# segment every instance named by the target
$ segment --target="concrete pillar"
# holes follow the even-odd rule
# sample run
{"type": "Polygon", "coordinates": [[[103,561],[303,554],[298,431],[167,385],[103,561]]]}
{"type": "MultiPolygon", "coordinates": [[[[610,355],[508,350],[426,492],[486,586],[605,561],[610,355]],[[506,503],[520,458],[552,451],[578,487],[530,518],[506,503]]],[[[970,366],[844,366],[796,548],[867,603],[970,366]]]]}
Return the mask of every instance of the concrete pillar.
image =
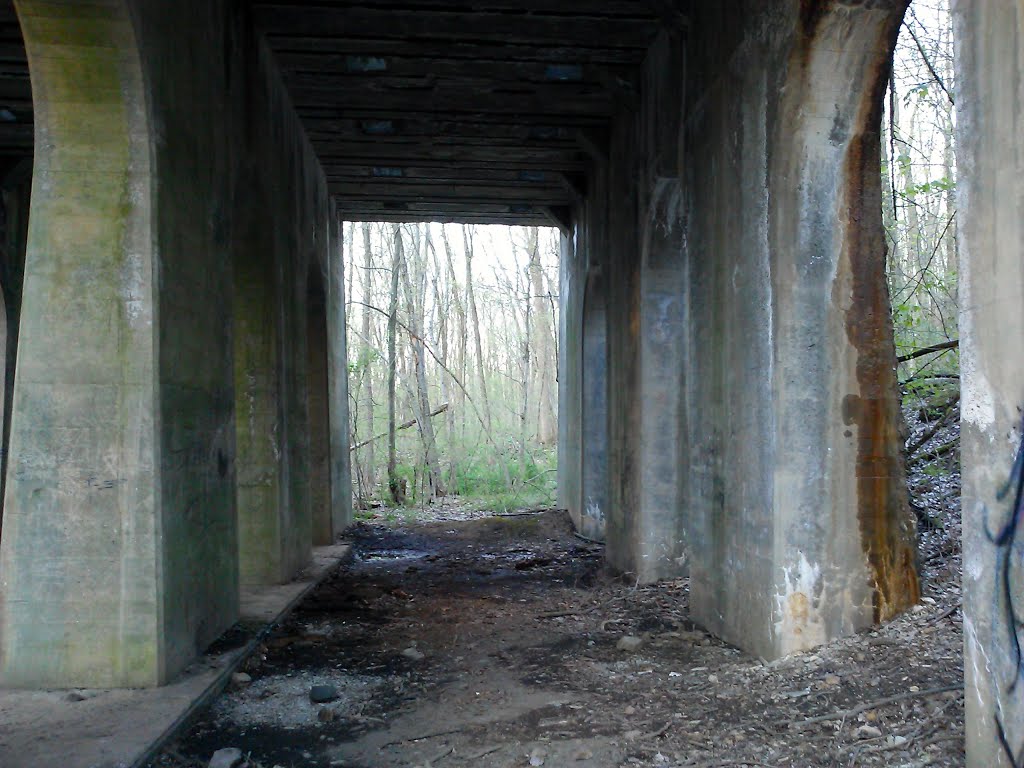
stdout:
{"type": "Polygon", "coordinates": [[[320,387],[312,402],[323,403],[323,366],[331,346],[330,366],[337,365],[337,347],[345,347],[331,327],[339,321],[334,271],[328,274],[327,294],[318,294],[311,309],[308,280],[311,270],[319,277],[333,269],[334,228],[323,174],[263,41],[252,41],[252,55],[246,60],[248,113],[256,117],[247,122],[240,142],[244,150],[244,195],[236,196],[236,236],[232,246],[234,271],[235,364],[240,573],[243,584],[285,583],[310,561],[313,538],[313,497],[318,494],[318,542],[331,540],[338,527],[328,530],[324,500],[329,492],[343,499],[349,487],[347,474],[336,477],[327,490],[327,454],[335,458],[337,389],[331,389],[326,415],[331,425],[331,445],[323,446],[324,413],[314,414],[320,432],[312,441],[309,382],[316,380],[320,387]],[[310,372],[310,341],[315,342],[319,371],[310,372]],[[317,314],[311,334],[311,312],[317,314]]]}
{"type": "Polygon", "coordinates": [[[960,253],[961,425],[966,734],[967,764],[973,768],[1014,768],[1024,763],[1024,708],[1020,622],[1024,614],[1024,578],[1020,558],[1021,524],[1019,503],[1020,474],[1014,475],[1014,460],[1021,456],[1024,380],[1021,363],[1021,341],[1024,337],[1024,260],[1021,253],[1024,231],[1024,147],[1020,126],[1024,119],[1024,7],[1019,1],[954,2],[957,71],[958,157],[960,172],[958,211],[960,253]]]}
{"type": "Polygon", "coordinates": [[[326,297],[322,278],[317,267],[311,272],[308,296],[307,347],[308,357],[307,380],[307,409],[309,429],[310,492],[313,546],[328,545],[334,543],[334,526],[331,512],[330,439],[328,380],[328,339],[326,297]]]}
{"type": "MultiPolygon", "coordinates": [[[[172,209],[165,200],[202,206],[210,200],[203,173],[217,174],[219,164],[207,162],[200,171],[173,161],[184,142],[171,119],[159,143],[149,118],[164,115],[167,82],[145,70],[142,36],[125,2],[104,0],[82,4],[19,0],[17,7],[31,66],[37,138],[18,368],[15,382],[3,535],[0,545],[0,684],[16,686],[147,686],[165,682],[236,619],[237,612],[232,461],[230,351],[227,342],[226,265],[214,263],[211,232],[175,227],[196,211],[172,209]],[[174,265],[156,279],[161,260],[174,265]]],[[[161,57],[173,41],[154,41],[146,56],[161,57]]],[[[205,91],[193,94],[193,108],[203,112],[205,91]]]]}
{"type": "Polygon", "coordinates": [[[559,265],[560,297],[558,361],[558,501],[560,507],[567,509],[577,530],[582,528],[582,506],[581,488],[582,454],[581,434],[582,426],[582,327],[584,271],[580,266],[581,255],[578,250],[579,226],[578,221],[571,236],[562,234],[560,241],[560,260],[559,265]]]}
{"type": "Polygon", "coordinates": [[[342,224],[332,200],[328,215],[328,239],[326,243],[327,295],[326,319],[327,325],[327,373],[329,429],[330,483],[331,514],[333,527],[332,538],[346,529],[353,522],[351,456],[350,447],[347,337],[345,316],[346,302],[342,224]]]}
{"type": "MultiPolygon", "coordinates": [[[[289,517],[284,456],[289,435],[283,431],[281,415],[282,405],[281,378],[286,343],[282,336],[278,306],[281,299],[274,264],[274,254],[265,247],[267,234],[260,223],[253,221],[251,231],[241,233],[234,270],[234,335],[236,460],[239,558],[240,579],[243,584],[275,584],[287,581],[302,563],[293,562],[286,555],[283,544],[289,517]]],[[[254,193],[259,187],[249,187],[254,193]]]]}
{"type": "Polygon", "coordinates": [[[864,5],[822,1],[810,13],[797,13],[789,2],[769,2],[757,13],[739,14],[745,3],[699,4],[689,38],[685,179],[689,274],[689,351],[685,377],[691,594],[694,618],[722,637],[768,659],[810,647],[895,615],[918,599],[913,519],[908,510],[898,428],[899,404],[884,265],[885,244],[880,215],[879,122],[888,64],[906,2],[895,0],[864,5]]]}
{"type": "Polygon", "coordinates": [[[643,227],[639,300],[640,340],[637,377],[639,405],[637,444],[638,499],[631,521],[631,541],[635,549],[633,569],[641,582],[650,582],[686,573],[686,492],[684,385],[684,367],[688,349],[686,329],[687,314],[686,269],[682,190],[677,178],[657,180],[643,227]]]}
{"type": "Polygon", "coordinates": [[[582,501],[579,514],[578,531],[584,536],[601,542],[605,537],[605,519],[608,503],[608,385],[606,288],[602,280],[600,267],[591,267],[587,277],[583,301],[582,334],[582,423],[581,430],[582,470],[581,485],[582,501]]]}

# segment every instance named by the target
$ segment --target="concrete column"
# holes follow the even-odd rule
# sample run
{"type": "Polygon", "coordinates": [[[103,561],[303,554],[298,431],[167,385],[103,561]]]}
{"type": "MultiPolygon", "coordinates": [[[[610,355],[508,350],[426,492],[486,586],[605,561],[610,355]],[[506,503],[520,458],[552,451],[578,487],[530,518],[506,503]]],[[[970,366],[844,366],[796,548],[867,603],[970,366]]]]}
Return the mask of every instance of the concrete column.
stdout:
{"type": "Polygon", "coordinates": [[[158,146],[150,122],[161,83],[144,75],[143,44],[125,2],[101,0],[85,4],[22,1],[17,6],[32,72],[37,148],[26,261],[21,333],[10,433],[11,455],[5,494],[5,522],[0,550],[0,684],[19,686],[148,686],[166,681],[236,619],[237,609],[232,482],[233,439],[223,420],[230,419],[230,377],[226,375],[225,327],[222,267],[207,263],[206,240],[192,229],[171,237],[175,213],[157,203],[157,188],[177,203],[182,186],[189,186],[194,203],[206,199],[182,167],[166,162],[179,145],[177,137],[158,146]],[[180,316],[185,294],[200,308],[180,316]],[[160,258],[175,265],[156,278],[160,258]]]}
{"type": "Polygon", "coordinates": [[[650,582],[686,573],[685,444],[684,369],[688,348],[686,329],[687,314],[686,267],[682,192],[678,179],[659,179],[656,183],[643,229],[639,301],[640,345],[637,374],[639,407],[637,446],[638,499],[631,521],[631,540],[635,549],[633,569],[641,582],[650,582]]]}
{"type": "Polygon", "coordinates": [[[283,454],[288,436],[282,429],[280,415],[281,407],[280,374],[285,343],[281,336],[278,303],[280,299],[274,274],[273,254],[264,247],[266,232],[256,230],[240,235],[234,271],[234,336],[236,457],[239,559],[240,579],[243,584],[276,584],[289,580],[297,564],[287,562],[282,546],[283,529],[288,523],[287,490],[283,485],[283,454]]]}
{"type": "Polygon", "coordinates": [[[558,499],[560,507],[567,509],[577,530],[581,530],[582,501],[581,496],[582,447],[580,433],[582,426],[582,345],[583,279],[579,260],[583,257],[578,253],[579,225],[578,220],[571,237],[562,234],[560,241],[560,260],[559,264],[560,294],[558,364],[558,499]]]}
{"type": "Polygon", "coordinates": [[[606,290],[599,267],[591,267],[586,283],[583,301],[582,334],[582,416],[581,438],[582,458],[581,504],[578,527],[580,534],[601,542],[605,537],[605,518],[608,502],[608,383],[606,290]]]}
{"type": "Polygon", "coordinates": [[[350,448],[347,336],[345,317],[346,306],[342,223],[332,200],[329,210],[328,241],[326,245],[327,283],[327,372],[328,394],[331,516],[333,525],[332,536],[337,536],[353,522],[351,457],[350,448]]]}
{"type": "Polygon", "coordinates": [[[767,658],[802,650],[893,616],[918,599],[913,518],[908,509],[898,427],[899,405],[884,265],[885,244],[880,215],[879,123],[888,65],[906,2],[893,0],[858,6],[836,1],[817,3],[813,13],[795,13],[791,3],[773,2],[735,24],[741,2],[699,6],[692,28],[686,145],[690,336],[686,379],[692,607],[695,619],[728,640],[767,658]]]}
{"type": "Polygon", "coordinates": [[[954,2],[958,76],[957,101],[958,123],[960,287],[963,567],[967,765],[973,768],[1010,768],[1024,764],[1024,706],[1020,622],[1024,615],[1024,577],[1020,559],[1021,525],[1019,502],[1020,473],[1014,474],[1014,460],[1021,457],[1024,380],[1021,363],[1021,342],[1024,337],[1024,260],[1020,251],[1024,236],[1024,140],[1021,135],[1024,111],[1024,8],[1019,1],[954,2]]]}
{"type": "MultiPolygon", "coordinates": [[[[334,449],[338,439],[335,413],[347,418],[344,402],[339,410],[337,387],[328,381],[330,400],[327,406],[332,442],[325,452],[322,432],[311,442],[310,385],[310,340],[316,344],[320,370],[316,374],[322,403],[326,333],[332,370],[338,363],[338,348],[344,352],[344,338],[336,335],[339,309],[333,249],[336,242],[325,179],[263,40],[252,42],[251,54],[245,61],[248,115],[243,133],[245,193],[236,197],[234,244],[235,361],[240,573],[244,584],[285,583],[309,562],[313,537],[312,497],[319,492],[319,542],[332,538],[345,511],[332,502],[335,529],[327,530],[325,507],[327,472],[323,464],[328,451],[333,461],[347,462],[347,455],[339,459],[334,449]],[[311,271],[327,277],[328,285],[311,335],[308,279],[311,271]],[[318,453],[314,462],[312,443],[318,453]]],[[[331,491],[343,500],[349,486],[347,473],[332,471],[331,491]]],[[[317,427],[324,430],[322,412],[317,427]]]]}
{"type": "Polygon", "coordinates": [[[328,344],[326,300],[323,285],[323,278],[315,272],[310,278],[307,343],[308,360],[307,377],[310,466],[310,491],[313,545],[318,546],[333,544],[334,539],[334,529],[331,510],[329,423],[328,368],[328,344]]]}

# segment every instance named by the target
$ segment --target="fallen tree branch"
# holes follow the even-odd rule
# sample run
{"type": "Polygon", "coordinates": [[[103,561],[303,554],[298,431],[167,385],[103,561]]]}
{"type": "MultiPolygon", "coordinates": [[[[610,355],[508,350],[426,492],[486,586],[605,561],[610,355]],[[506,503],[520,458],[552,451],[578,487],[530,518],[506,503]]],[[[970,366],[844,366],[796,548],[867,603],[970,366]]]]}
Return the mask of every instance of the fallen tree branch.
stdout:
{"type": "MultiPolygon", "coordinates": [[[[389,432],[385,432],[367,439],[351,447],[350,452],[357,450],[371,443],[388,436],[389,432]]],[[[449,403],[444,403],[429,414],[430,419],[447,411],[449,407],[449,403]]],[[[414,418],[399,425],[394,428],[398,431],[410,428],[418,423],[418,419],[414,418]]]]}
{"type": "Polygon", "coordinates": [[[954,413],[960,400],[960,393],[958,392],[948,402],[946,410],[940,418],[916,440],[905,449],[908,456],[912,456],[930,440],[931,440],[946,423],[952,413],[954,413]]]}
{"type": "Polygon", "coordinates": [[[927,451],[913,458],[910,462],[915,464],[919,462],[937,459],[957,449],[961,440],[957,437],[932,450],[927,451]]]}
{"type": "Polygon", "coordinates": [[[959,344],[959,339],[955,339],[946,342],[919,349],[905,355],[897,356],[897,363],[903,363],[930,354],[942,352],[958,348],[959,344]]]}

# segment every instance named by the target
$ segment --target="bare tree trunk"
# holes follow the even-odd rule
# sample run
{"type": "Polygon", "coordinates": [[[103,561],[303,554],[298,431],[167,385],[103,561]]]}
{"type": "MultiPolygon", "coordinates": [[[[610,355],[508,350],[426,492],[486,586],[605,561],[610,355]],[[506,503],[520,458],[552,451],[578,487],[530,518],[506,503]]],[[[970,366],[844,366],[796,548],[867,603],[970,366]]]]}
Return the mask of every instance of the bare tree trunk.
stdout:
{"type": "Polygon", "coordinates": [[[529,435],[529,425],[528,421],[531,378],[532,380],[531,361],[532,301],[530,295],[531,278],[537,253],[537,227],[532,227],[527,230],[528,234],[528,263],[523,295],[523,305],[524,319],[522,339],[522,362],[523,380],[520,419],[520,479],[525,480],[527,476],[527,447],[529,435]]]}
{"type": "MultiPolygon", "coordinates": [[[[457,317],[457,331],[455,355],[455,370],[463,386],[467,384],[466,373],[467,331],[466,308],[458,290],[458,283],[454,268],[454,255],[446,228],[442,224],[441,231],[445,250],[446,266],[457,317]]],[[[466,421],[466,395],[462,386],[456,388],[454,405],[458,412],[460,442],[464,442],[466,421]]],[[[457,465],[453,462],[451,468],[450,485],[456,482],[457,465]]],[[[456,414],[450,409],[448,417],[454,435],[456,414]]]]}
{"type": "MultiPolygon", "coordinates": [[[[363,272],[363,286],[364,304],[362,314],[362,386],[364,421],[368,435],[374,435],[374,411],[372,361],[374,356],[371,338],[371,321],[373,258],[371,239],[370,224],[363,222],[362,229],[364,251],[363,272]]],[[[372,440],[365,448],[364,472],[365,482],[369,495],[373,495],[376,485],[375,449],[372,440]]]]}
{"type": "Polygon", "coordinates": [[[397,475],[396,426],[396,375],[397,369],[396,346],[399,281],[404,259],[404,249],[400,226],[396,224],[392,226],[393,244],[393,253],[387,334],[388,358],[388,456],[387,471],[389,491],[394,505],[404,505],[405,494],[399,483],[397,475]]]}
{"type": "Polygon", "coordinates": [[[552,395],[555,385],[552,373],[556,364],[553,354],[554,344],[553,336],[556,319],[550,312],[550,306],[545,291],[543,268],[540,256],[539,232],[534,227],[533,238],[534,246],[530,264],[531,290],[534,306],[535,328],[535,397],[537,413],[537,440],[542,445],[552,445],[557,439],[557,425],[552,395]]]}
{"type": "MultiPolygon", "coordinates": [[[[425,478],[426,486],[431,499],[444,494],[433,426],[428,416],[431,412],[426,372],[424,332],[425,276],[425,268],[417,270],[417,282],[419,290],[414,292],[408,269],[403,272],[404,286],[410,311],[409,316],[410,343],[416,386],[415,409],[417,414],[419,429],[423,444],[427,474],[425,478]]],[[[424,232],[422,242],[424,255],[429,237],[429,228],[424,232]]],[[[420,266],[425,267],[421,259],[420,266]]]]}
{"type": "Polygon", "coordinates": [[[478,378],[483,406],[485,423],[488,433],[492,435],[492,418],[486,382],[484,360],[482,348],[480,322],[474,293],[472,271],[473,245],[471,230],[469,225],[463,225],[463,233],[465,249],[466,277],[466,290],[469,319],[473,328],[478,378]]]}

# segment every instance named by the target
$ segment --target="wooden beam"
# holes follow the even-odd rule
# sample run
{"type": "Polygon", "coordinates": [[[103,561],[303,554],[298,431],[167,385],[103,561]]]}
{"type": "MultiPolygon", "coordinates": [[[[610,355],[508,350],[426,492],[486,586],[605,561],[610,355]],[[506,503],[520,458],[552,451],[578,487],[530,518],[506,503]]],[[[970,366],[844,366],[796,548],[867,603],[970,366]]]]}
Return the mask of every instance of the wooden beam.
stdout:
{"type": "Polygon", "coordinates": [[[575,128],[567,126],[530,124],[510,115],[499,121],[482,121],[471,117],[464,119],[449,119],[444,116],[407,115],[391,121],[391,126],[382,126],[393,131],[393,135],[372,135],[371,128],[375,125],[381,128],[381,123],[347,118],[306,117],[307,135],[312,141],[346,139],[364,140],[371,138],[376,141],[398,143],[427,139],[443,141],[457,139],[470,143],[474,141],[500,142],[520,146],[524,144],[572,150],[577,146],[575,128]]]}
{"type": "Polygon", "coordinates": [[[511,89],[507,92],[497,89],[490,91],[470,87],[466,88],[441,83],[428,88],[391,88],[366,81],[342,90],[338,87],[288,83],[288,89],[294,103],[300,112],[312,107],[336,109],[335,117],[385,116],[392,115],[399,119],[403,114],[450,115],[505,115],[532,116],[539,122],[558,122],[563,117],[579,116],[589,121],[606,120],[614,113],[615,101],[605,89],[586,90],[556,86],[539,86],[524,92],[511,89]]]}
{"type": "Polygon", "coordinates": [[[329,178],[329,186],[333,195],[339,200],[363,200],[432,203],[438,202],[474,205],[479,203],[539,206],[564,205],[570,202],[564,190],[547,188],[537,189],[533,188],[461,183],[425,183],[415,182],[395,183],[382,180],[342,183],[329,178]]]}
{"type": "MultiPolygon", "coordinates": [[[[360,0],[360,5],[382,10],[419,12],[444,10],[451,12],[468,13],[477,11],[494,12],[510,12],[528,16],[548,14],[565,15],[567,7],[565,0],[360,0]]],[[[583,17],[620,17],[651,21],[653,17],[650,0],[573,0],[571,8],[573,14],[583,17]]],[[[304,8],[313,5],[335,8],[338,4],[337,0],[274,0],[270,3],[260,0],[253,5],[287,6],[304,8]]]]}
{"type": "Polygon", "coordinates": [[[276,3],[257,3],[253,11],[255,21],[272,42],[278,37],[341,37],[345,38],[407,41],[419,39],[474,42],[514,43],[538,46],[565,45],[567,40],[588,48],[633,49],[646,50],[657,32],[658,24],[647,18],[566,15],[537,13],[524,16],[521,12],[485,10],[452,11],[445,7],[419,13],[409,10],[349,5],[320,5],[310,2],[300,6],[276,3]]]}
{"type": "Polygon", "coordinates": [[[448,55],[425,57],[411,56],[404,48],[400,54],[371,56],[330,52],[280,51],[274,55],[280,66],[289,76],[310,75],[339,78],[340,83],[353,78],[384,79],[396,77],[437,80],[465,78],[467,75],[494,83],[522,82],[527,83],[582,82],[600,85],[610,78],[629,80],[635,76],[635,67],[623,64],[599,64],[592,61],[559,63],[552,61],[519,61],[502,59],[496,56],[469,60],[448,55]]]}
{"type": "Polygon", "coordinates": [[[540,148],[505,148],[498,152],[488,146],[451,146],[437,147],[409,145],[375,145],[367,142],[333,142],[314,144],[324,168],[358,165],[388,166],[392,165],[415,164],[421,167],[434,167],[443,168],[454,163],[465,167],[519,169],[545,171],[581,171],[587,168],[586,160],[578,154],[540,148]]]}
{"type": "Polygon", "coordinates": [[[506,41],[499,43],[458,42],[447,40],[403,40],[281,35],[268,31],[266,36],[276,55],[295,53],[335,54],[388,57],[403,56],[414,59],[456,59],[469,62],[482,61],[532,62],[636,66],[642,63],[647,50],[592,47],[566,45],[564,41],[549,45],[514,44],[506,41]]]}

